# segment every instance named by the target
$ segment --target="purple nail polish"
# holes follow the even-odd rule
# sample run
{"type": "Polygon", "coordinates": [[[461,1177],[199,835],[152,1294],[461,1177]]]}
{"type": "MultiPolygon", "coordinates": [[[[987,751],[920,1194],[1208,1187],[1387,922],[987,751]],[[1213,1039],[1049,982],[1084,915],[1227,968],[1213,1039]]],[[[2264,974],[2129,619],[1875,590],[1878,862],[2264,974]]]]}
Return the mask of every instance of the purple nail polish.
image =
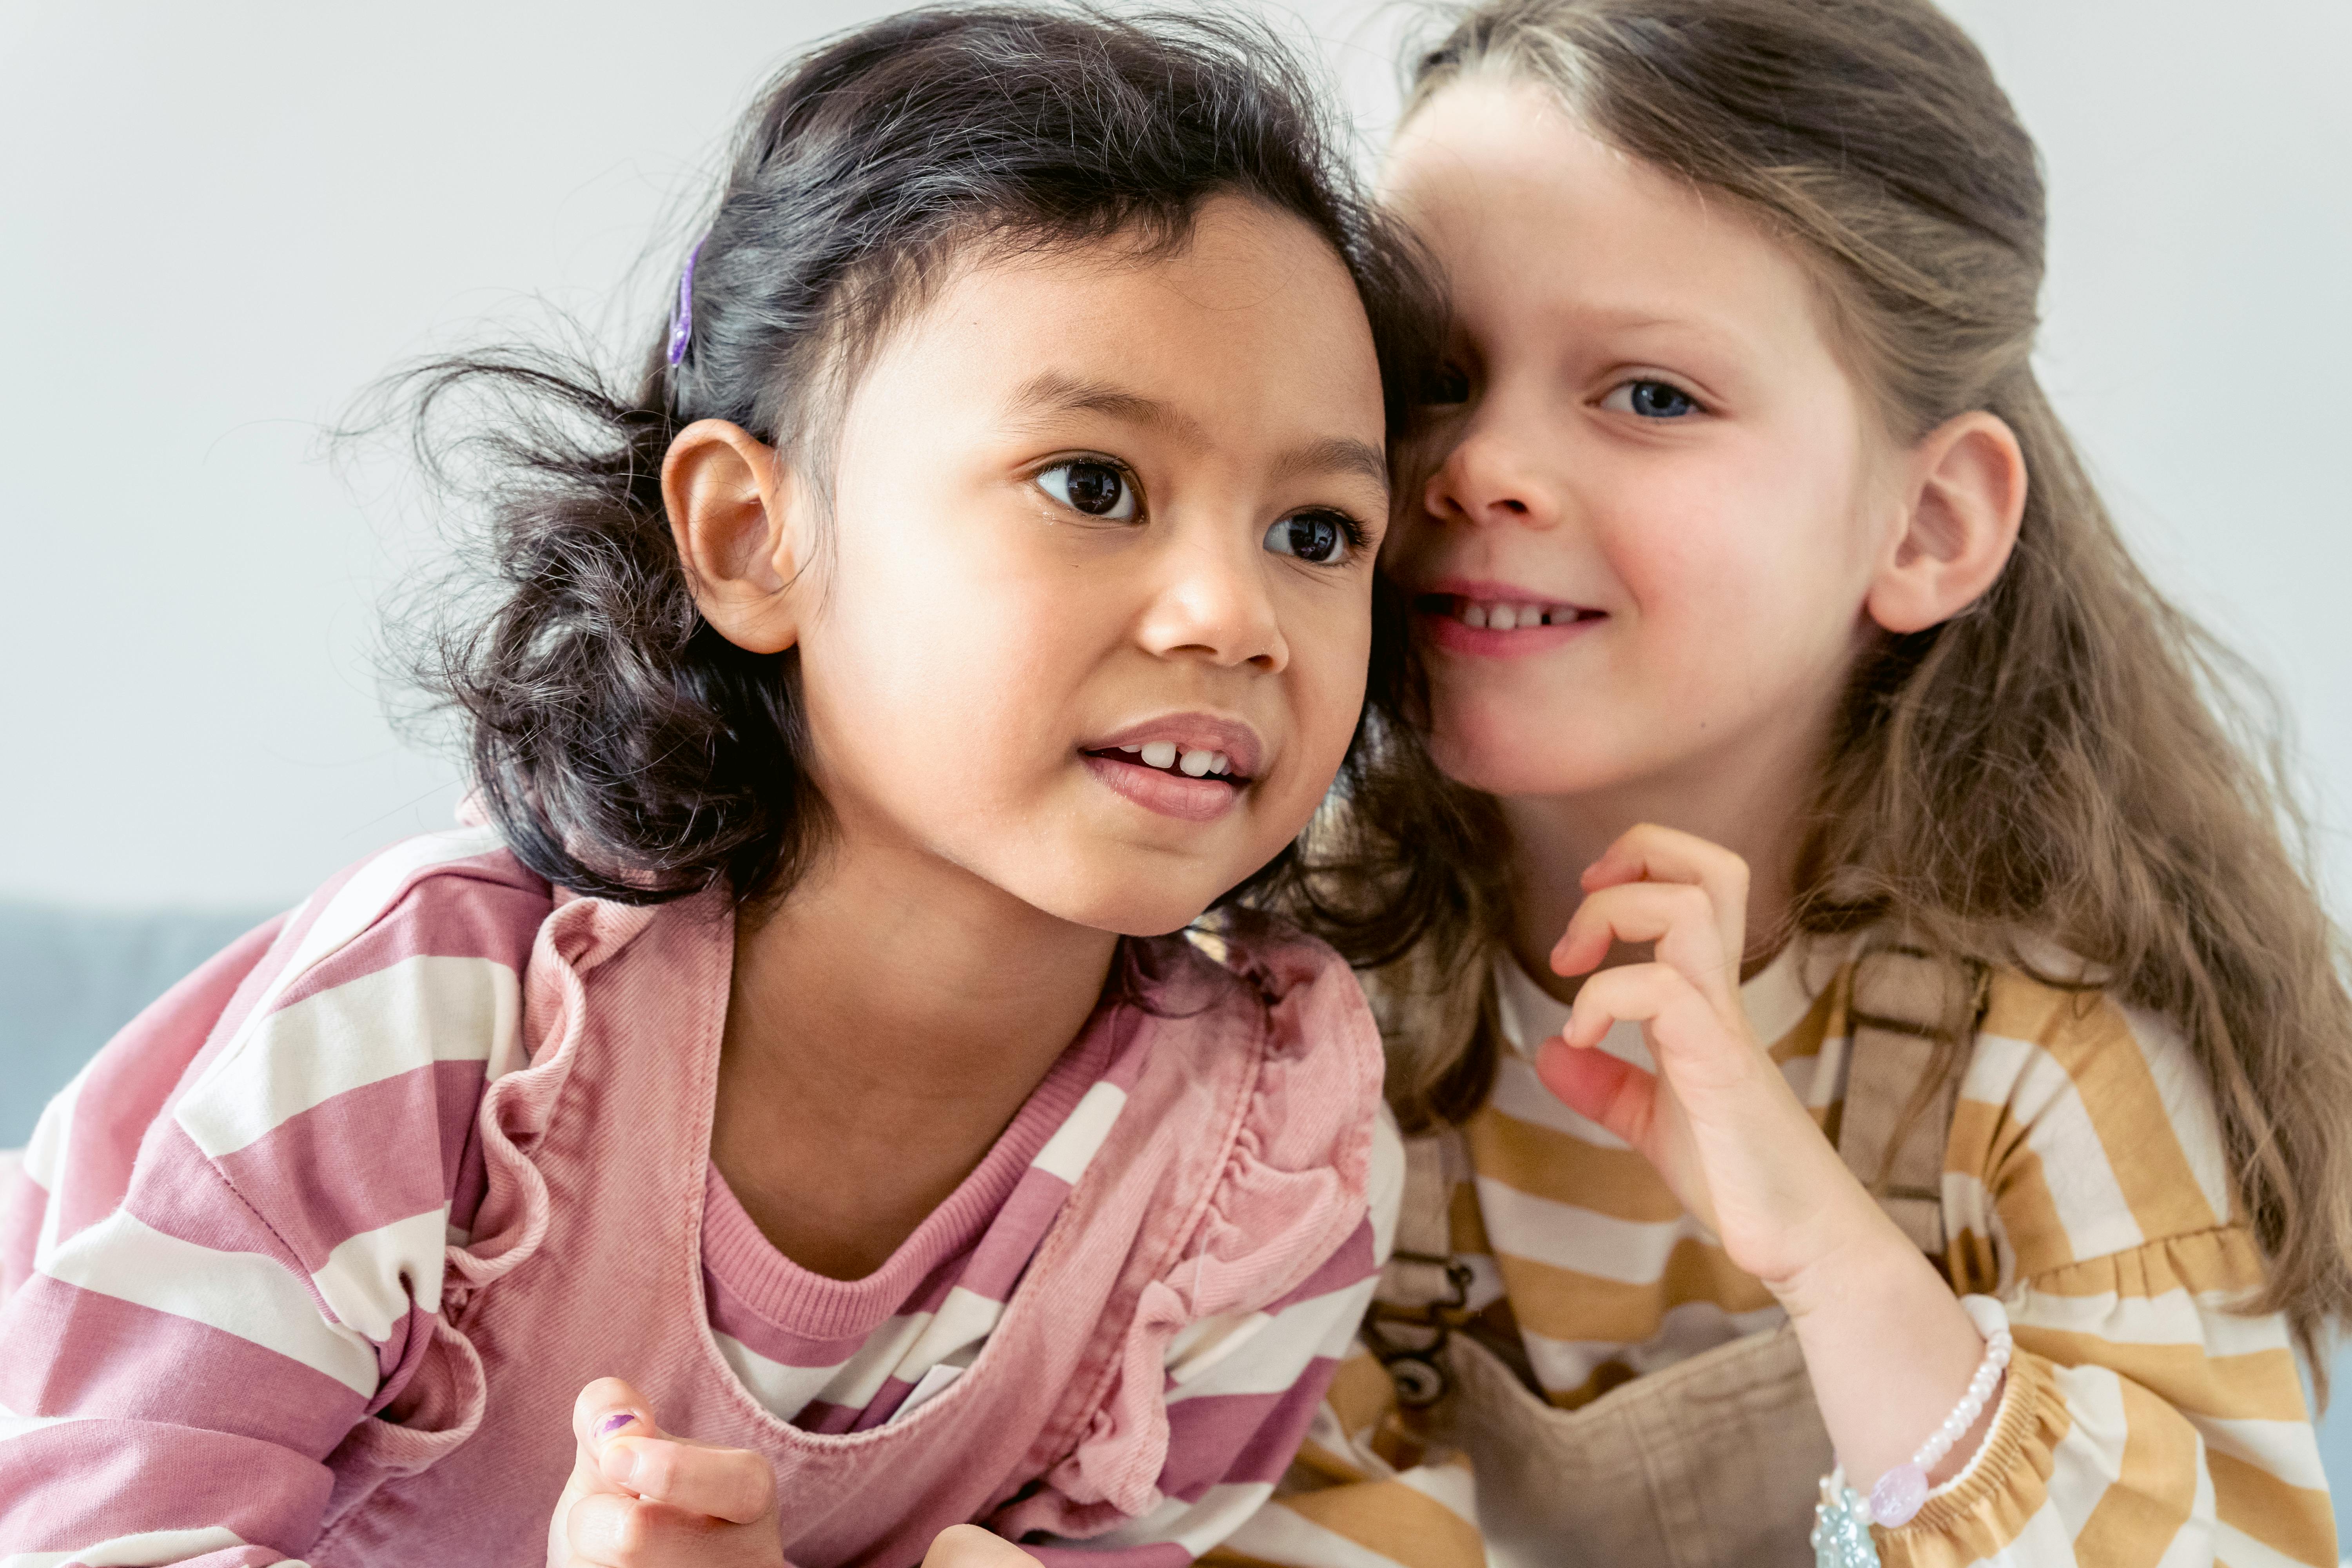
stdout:
{"type": "Polygon", "coordinates": [[[610,1436],[636,1420],[636,1415],[633,1412],[622,1411],[609,1415],[600,1424],[596,1435],[600,1439],[610,1436]]]}

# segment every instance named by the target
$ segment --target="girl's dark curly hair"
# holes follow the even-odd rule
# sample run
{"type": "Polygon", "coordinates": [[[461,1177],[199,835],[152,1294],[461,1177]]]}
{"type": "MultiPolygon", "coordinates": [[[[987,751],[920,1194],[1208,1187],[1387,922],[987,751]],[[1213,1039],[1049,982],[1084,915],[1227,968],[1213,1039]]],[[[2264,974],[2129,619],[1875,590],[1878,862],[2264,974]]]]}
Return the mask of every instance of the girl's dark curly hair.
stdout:
{"type": "MultiPolygon", "coordinates": [[[[1376,217],[1356,186],[1306,74],[1276,37],[1258,25],[1197,15],[1118,17],[1072,6],[919,8],[841,36],[783,69],[746,116],[709,227],[687,278],[691,331],[673,363],[665,323],[629,393],[566,356],[529,349],[436,361],[396,379],[428,474],[447,485],[470,475],[488,526],[480,545],[491,604],[442,601],[415,626],[411,663],[429,695],[464,718],[475,788],[517,856],[555,884],[626,902],[663,900],[725,881],[740,900],[787,892],[824,839],[827,814],[803,765],[808,743],[793,652],[757,655],[731,644],[701,619],[672,537],[659,482],[672,437],[696,419],[724,418],[791,455],[824,495],[833,422],[865,355],[950,262],[973,250],[1027,255],[1129,237],[1150,248],[1181,247],[1203,200],[1234,193],[1305,220],[1338,251],[1359,289],[1378,347],[1393,437],[1442,328],[1434,294],[1405,242],[1376,217]]],[[[1372,689],[1341,784],[1371,770],[1404,661],[1399,606],[1380,601],[1372,689]]],[[[1285,876],[1288,851],[1227,900],[1285,876]]]]}

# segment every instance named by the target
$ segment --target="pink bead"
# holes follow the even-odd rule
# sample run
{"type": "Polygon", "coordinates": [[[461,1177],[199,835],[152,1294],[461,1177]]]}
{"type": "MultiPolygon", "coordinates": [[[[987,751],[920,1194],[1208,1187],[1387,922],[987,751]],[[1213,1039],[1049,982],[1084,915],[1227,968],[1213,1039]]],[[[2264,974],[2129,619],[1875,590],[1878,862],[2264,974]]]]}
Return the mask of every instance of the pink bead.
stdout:
{"type": "Polygon", "coordinates": [[[1874,1487],[1869,1500],[1873,1520],[1882,1527],[1895,1528],[1907,1522],[1920,1511],[1929,1489],[1926,1472],[1916,1463],[1903,1463],[1884,1473],[1874,1487]]]}

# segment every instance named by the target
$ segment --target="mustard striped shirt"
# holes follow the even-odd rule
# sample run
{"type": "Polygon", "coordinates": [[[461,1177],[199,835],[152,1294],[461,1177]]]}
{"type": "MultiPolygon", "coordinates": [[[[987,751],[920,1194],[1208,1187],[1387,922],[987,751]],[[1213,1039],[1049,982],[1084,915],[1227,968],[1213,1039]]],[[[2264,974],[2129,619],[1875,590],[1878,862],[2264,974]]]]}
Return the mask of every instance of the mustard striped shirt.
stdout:
{"type": "MultiPolygon", "coordinates": [[[[2332,1510],[2284,1320],[2227,1310],[2263,1280],[2263,1263],[2237,1209],[2204,1077],[2176,1031],[2104,994],[2057,989],[2000,970],[1966,1068],[1947,1145],[1942,1189],[1947,1271],[1956,1289],[1999,1296],[2011,1314],[2018,1347],[1995,1426],[1975,1461],[1902,1530],[1874,1531],[1886,1568],[2075,1563],[2334,1564],[2337,1557],[2332,1510]]],[[[1453,1247],[1476,1271],[1471,1300],[1489,1329],[1516,1334],[1544,1394],[1563,1408],[1586,1405],[1622,1383],[1782,1320],[1767,1290],[1731,1264],[1641,1156],[1549,1094],[1534,1076],[1529,1055],[1568,1013],[1507,961],[1496,977],[1507,1052],[1489,1103],[1447,1138],[1453,1247]]],[[[1226,1545],[1227,1560],[1324,1568],[1474,1568],[1486,1560],[1466,1460],[1423,1454],[1402,1439],[1386,1373],[1360,1349],[1342,1365],[1286,1487],[1226,1545]]],[[[1849,1038],[1843,1006],[1852,966],[1790,950],[1741,988],[1750,1020],[1801,1100],[1826,1123],[1843,1097],[1849,1038]]],[[[1621,1025],[1602,1047],[1649,1067],[1638,1028],[1621,1025]]]]}

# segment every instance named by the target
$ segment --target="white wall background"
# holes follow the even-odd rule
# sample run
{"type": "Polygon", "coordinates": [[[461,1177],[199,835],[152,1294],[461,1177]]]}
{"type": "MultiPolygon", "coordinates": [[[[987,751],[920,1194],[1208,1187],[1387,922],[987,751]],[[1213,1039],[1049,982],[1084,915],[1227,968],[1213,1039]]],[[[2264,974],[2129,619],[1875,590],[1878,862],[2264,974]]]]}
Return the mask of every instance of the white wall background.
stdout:
{"type": "MultiPolygon", "coordinates": [[[[249,0],[0,0],[0,895],[226,907],[281,904],[380,841],[446,821],[454,795],[449,762],[403,749],[383,721],[370,656],[377,601],[430,542],[402,518],[385,470],[339,479],[320,458],[319,430],[397,360],[468,341],[540,297],[642,341],[658,318],[704,169],[754,83],[793,45],[886,6],[801,0],[301,5],[249,0]],[[606,304],[635,268],[634,313],[606,304]]],[[[2352,893],[2352,505],[2345,491],[2352,410],[2352,7],[2338,0],[1956,0],[2043,145],[2054,195],[2045,371],[2156,574],[2280,680],[2298,725],[2341,910],[2352,893]]],[[[1394,104],[1389,41],[1411,16],[1359,0],[1313,0],[1303,7],[1375,142],[1394,104]]]]}

